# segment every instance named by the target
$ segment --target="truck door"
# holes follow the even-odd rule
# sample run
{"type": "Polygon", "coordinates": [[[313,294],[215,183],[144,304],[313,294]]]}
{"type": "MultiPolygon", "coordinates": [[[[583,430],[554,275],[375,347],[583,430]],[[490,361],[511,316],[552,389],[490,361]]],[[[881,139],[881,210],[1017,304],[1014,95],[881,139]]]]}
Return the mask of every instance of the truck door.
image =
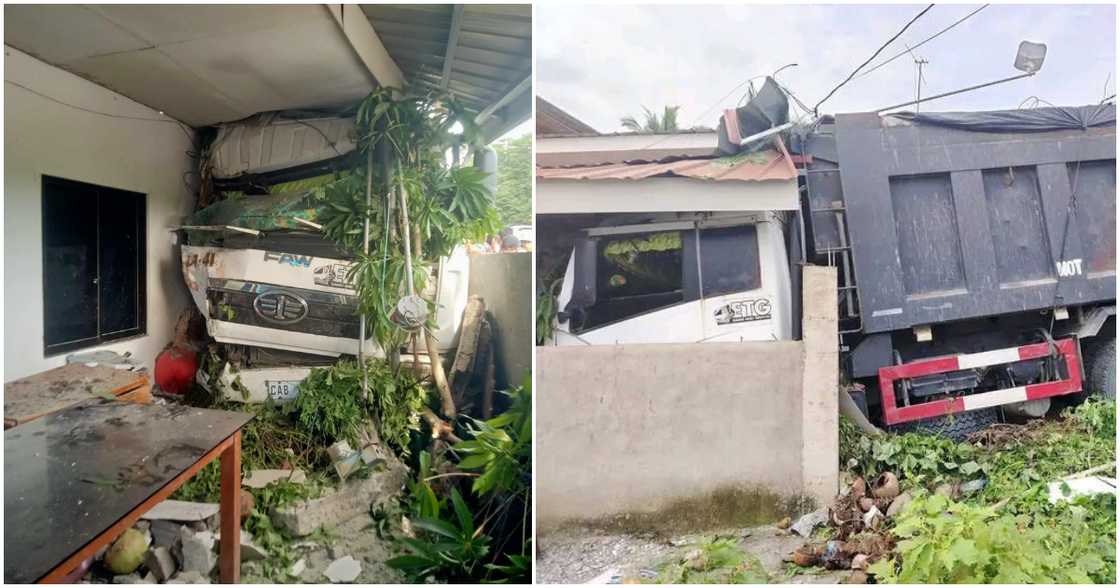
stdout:
{"type": "Polygon", "coordinates": [[[699,276],[705,341],[749,341],[787,339],[791,336],[789,310],[789,277],[785,262],[785,250],[780,230],[772,221],[758,224],[699,229],[699,276]]]}

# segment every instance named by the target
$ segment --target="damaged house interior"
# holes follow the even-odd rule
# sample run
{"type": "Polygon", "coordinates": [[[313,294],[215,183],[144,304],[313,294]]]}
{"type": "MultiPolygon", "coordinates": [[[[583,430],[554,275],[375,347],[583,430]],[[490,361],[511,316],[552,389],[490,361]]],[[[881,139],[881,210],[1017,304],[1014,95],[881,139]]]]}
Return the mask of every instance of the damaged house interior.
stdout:
{"type": "Polygon", "coordinates": [[[530,5],[405,5],[25,5],[4,7],[5,127],[4,577],[7,582],[134,583],[529,581],[531,570],[531,253],[515,246],[496,251],[478,246],[508,233],[493,204],[499,159],[492,145],[532,115],[530,5]]]}

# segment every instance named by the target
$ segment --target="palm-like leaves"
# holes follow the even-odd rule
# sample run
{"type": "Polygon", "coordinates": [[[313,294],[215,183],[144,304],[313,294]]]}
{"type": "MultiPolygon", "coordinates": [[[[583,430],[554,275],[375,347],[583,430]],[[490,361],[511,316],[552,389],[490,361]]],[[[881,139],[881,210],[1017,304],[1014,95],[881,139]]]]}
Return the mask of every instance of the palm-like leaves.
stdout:
{"type": "Polygon", "coordinates": [[[644,122],[640,124],[634,116],[623,117],[620,122],[623,127],[629,130],[641,133],[671,133],[679,131],[678,118],[679,106],[665,106],[660,117],[646,107],[642,106],[644,122]]]}

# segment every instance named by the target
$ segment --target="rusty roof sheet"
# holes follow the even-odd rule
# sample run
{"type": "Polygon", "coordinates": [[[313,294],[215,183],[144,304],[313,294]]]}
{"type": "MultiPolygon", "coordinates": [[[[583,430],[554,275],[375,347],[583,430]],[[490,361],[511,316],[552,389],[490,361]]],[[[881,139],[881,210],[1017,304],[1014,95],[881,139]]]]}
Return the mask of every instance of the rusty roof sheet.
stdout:
{"type": "Polygon", "coordinates": [[[797,179],[797,171],[784,147],[779,144],[779,148],[721,158],[687,158],[666,162],[641,162],[599,165],[549,168],[537,167],[536,174],[537,179],[594,180],[639,180],[657,177],[683,177],[702,180],[747,182],[776,180],[787,181],[797,179]]]}

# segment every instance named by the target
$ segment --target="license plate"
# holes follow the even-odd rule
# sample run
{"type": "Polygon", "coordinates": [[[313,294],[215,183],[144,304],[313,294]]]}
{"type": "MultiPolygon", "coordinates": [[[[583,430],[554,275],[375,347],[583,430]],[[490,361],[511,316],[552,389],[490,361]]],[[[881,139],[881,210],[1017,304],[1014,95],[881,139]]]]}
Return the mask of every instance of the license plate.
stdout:
{"type": "Polygon", "coordinates": [[[300,381],[266,381],[266,385],[269,398],[277,402],[286,402],[298,397],[300,381]]]}

